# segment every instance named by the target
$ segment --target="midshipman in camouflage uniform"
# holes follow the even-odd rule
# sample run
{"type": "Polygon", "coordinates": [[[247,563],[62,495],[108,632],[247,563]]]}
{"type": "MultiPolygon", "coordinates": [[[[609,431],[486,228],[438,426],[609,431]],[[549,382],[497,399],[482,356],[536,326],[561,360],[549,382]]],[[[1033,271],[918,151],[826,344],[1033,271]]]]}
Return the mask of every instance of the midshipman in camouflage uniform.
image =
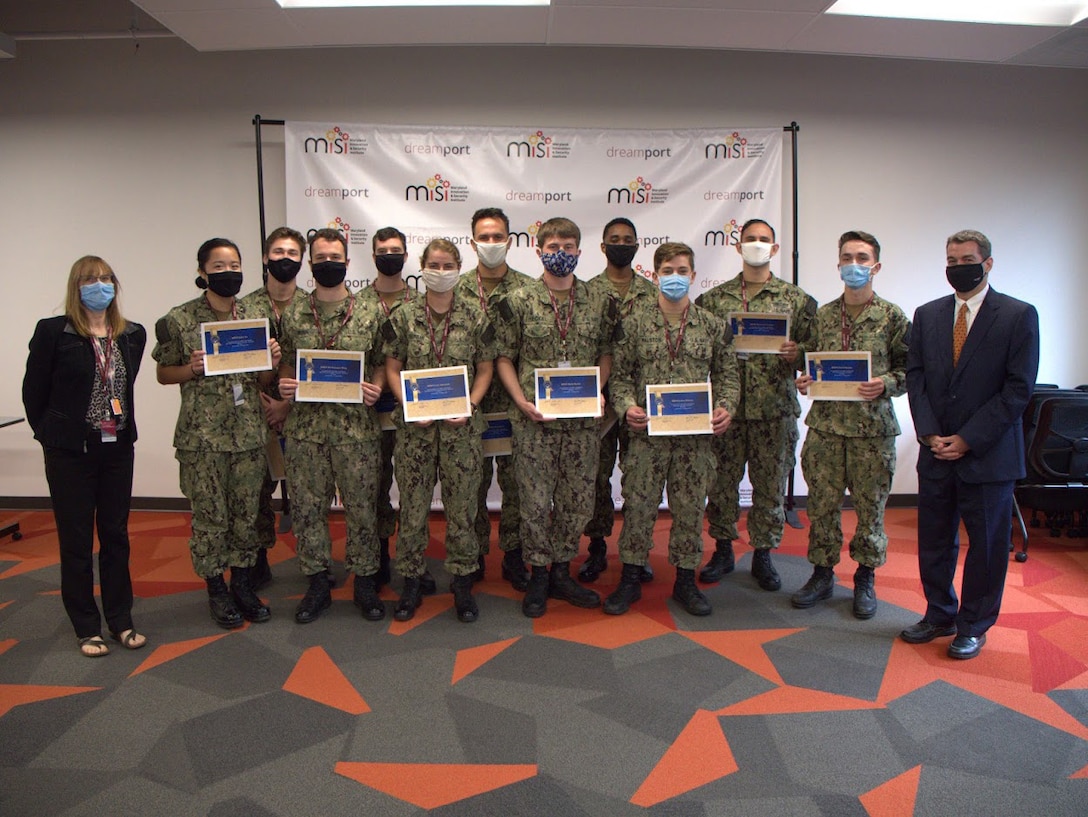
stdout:
{"type": "MultiPolygon", "coordinates": [[[[901,432],[890,398],[905,393],[910,321],[899,307],[874,295],[872,280],[881,269],[879,242],[871,234],[850,230],[839,239],[839,270],[845,286],[843,296],[817,310],[813,351],[868,351],[871,356],[870,379],[856,388],[862,401],[814,401],[806,420],[809,429],[802,451],[802,468],[809,491],[807,511],[810,523],[808,557],[815,568],[810,580],[790,598],[794,607],[807,608],[833,595],[834,569],[842,550],[841,505],[845,491],[849,489],[857,517],[856,531],[850,542],[850,556],[859,564],[854,575],[854,615],[861,619],[871,618],[877,610],[873,570],[885,563],[887,540],[883,522],[885,505],[890,492],[896,459],[895,437],[901,432]]],[[[808,371],[796,380],[798,389],[805,394],[813,381],[808,371]]]]}
{"type": "Polygon", "coordinates": [[[250,574],[259,548],[255,530],[262,478],[266,470],[264,454],[265,427],[260,402],[261,388],[271,385],[280,354],[278,342],[270,341],[273,369],[267,372],[206,376],[200,323],[249,319],[245,306],[234,298],[242,285],[241,253],[233,242],[220,238],[207,240],[198,251],[198,287],[208,290],[198,298],[174,308],[156,323],[157,344],[152,354],[157,363],[157,380],[163,384],[181,384],[181,404],[174,437],[182,490],[192,505],[191,553],[195,573],[206,580],[212,619],[226,629],[241,627],[245,620],[260,622],[269,620],[270,610],[253,591],[250,574]],[[230,567],[231,584],[229,593],[222,574],[230,567]]]}
{"type": "Polygon", "coordinates": [[[817,303],[799,288],[771,274],[770,260],[779,250],[772,227],[762,220],[754,219],[743,225],[737,250],[744,260],[741,274],[700,296],[695,303],[727,320],[730,312],[775,313],[790,317],[790,335],[777,354],[748,354],[738,351],[741,397],[730,428],[715,441],[718,454],[718,473],[708,501],[709,532],[716,539],[716,551],[699,576],[703,582],[715,582],[734,569],[733,541],[738,538],[739,486],[746,463],[753,493],[746,526],[753,551],[751,570],[760,587],[771,592],[780,589],[782,583],[769,554],[781,541],[785,522],[784,499],[788,477],[796,462],[796,444],[799,437],[796,418],[801,414],[794,379],[802,363],[817,303]]]}
{"type": "MultiPolygon", "coordinates": [[[[653,544],[653,529],[665,484],[672,520],[669,543],[669,562],[677,569],[672,597],[692,615],[709,615],[712,607],[695,585],[695,572],[702,560],[702,523],[705,500],[715,472],[716,456],[705,435],[648,436],[647,385],[711,383],[711,434],[725,433],[739,398],[738,364],[731,346],[732,335],[725,321],[690,303],[688,292],[695,275],[693,250],[686,244],[672,242],[661,245],[654,254],[654,280],[660,290],[655,306],[639,310],[624,320],[623,338],[615,345],[611,391],[617,413],[626,420],[630,433],[623,474],[624,521],[618,545],[623,566],[620,585],[604,602],[605,613],[622,614],[641,597],[641,573],[653,544]]],[[[661,413],[655,405],[649,412],[661,413]]]]}

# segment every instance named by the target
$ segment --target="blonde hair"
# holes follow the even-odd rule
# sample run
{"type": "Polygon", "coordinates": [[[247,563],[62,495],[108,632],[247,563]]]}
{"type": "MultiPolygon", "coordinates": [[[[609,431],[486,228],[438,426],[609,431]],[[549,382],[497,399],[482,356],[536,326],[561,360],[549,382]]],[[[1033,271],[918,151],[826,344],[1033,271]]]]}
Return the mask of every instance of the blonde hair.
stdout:
{"type": "Polygon", "coordinates": [[[120,285],[116,275],[108,263],[100,257],[89,255],[79,258],[72,266],[68,280],[65,309],[67,319],[81,336],[90,337],[92,333],[80,295],[81,278],[89,274],[100,275],[104,272],[109,274],[115,289],[115,296],[106,310],[106,321],[114,336],[120,335],[127,325],[127,321],[121,314],[119,305],[120,285]]]}
{"type": "Polygon", "coordinates": [[[459,250],[453,243],[446,239],[442,238],[435,238],[425,248],[420,258],[420,266],[424,267],[430,254],[434,251],[445,252],[452,256],[459,270],[461,268],[462,262],[461,256],[459,250]]]}

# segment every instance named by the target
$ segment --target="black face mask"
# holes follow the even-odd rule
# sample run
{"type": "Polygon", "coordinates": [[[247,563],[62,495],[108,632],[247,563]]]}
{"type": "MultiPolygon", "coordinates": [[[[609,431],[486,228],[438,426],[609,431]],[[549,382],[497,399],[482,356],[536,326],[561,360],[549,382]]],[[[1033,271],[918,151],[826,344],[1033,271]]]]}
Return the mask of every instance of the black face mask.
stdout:
{"type": "Polygon", "coordinates": [[[334,261],[324,261],[312,264],[312,273],[315,281],[322,287],[331,288],[339,286],[344,280],[346,276],[347,266],[346,262],[334,261]]]}
{"type": "Polygon", "coordinates": [[[955,291],[961,293],[969,292],[977,287],[983,280],[985,273],[983,264],[963,264],[946,267],[946,278],[955,291]]]}
{"type": "Polygon", "coordinates": [[[620,244],[605,244],[605,254],[610,264],[618,268],[626,268],[631,262],[636,254],[638,249],[638,245],[620,244]]]}
{"type": "Polygon", "coordinates": [[[282,283],[287,283],[296,277],[301,268],[301,261],[285,257],[275,259],[271,259],[264,265],[268,272],[278,281],[282,283]]]}
{"type": "Polygon", "coordinates": [[[375,256],[375,266],[379,273],[388,276],[395,276],[402,272],[406,256],[405,254],[398,254],[390,253],[375,256]]]}
{"type": "Polygon", "coordinates": [[[205,285],[200,284],[205,282],[203,278],[197,278],[197,285],[210,290],[221,297],[232,297],[238,294],[241,288],[243,280],[243,272],[227,271],[208,275],[205,285]]]}

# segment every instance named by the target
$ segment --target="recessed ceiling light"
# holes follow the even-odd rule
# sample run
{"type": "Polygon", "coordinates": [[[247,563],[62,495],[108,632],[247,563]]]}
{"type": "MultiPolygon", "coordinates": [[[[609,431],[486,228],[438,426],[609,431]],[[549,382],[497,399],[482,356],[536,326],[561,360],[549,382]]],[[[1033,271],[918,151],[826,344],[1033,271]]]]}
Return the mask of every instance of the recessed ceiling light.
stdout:
{"type": "Polygon", "coordinates": [[[1088,17],[1088,4],[1083,0],[1072,2],[1058,2],[1041,0],[838,0],[827,10],[827,14],[909,19],[1019,25],[1052,26],[1065,27],[1073,25],[1088,17]]]}
{"type": "Polygon", "coordinates": [[[545,6],[550,4],[550,0],[276,0],[282,8],[316,8],[396,7],[478,6],[545,6]]]}

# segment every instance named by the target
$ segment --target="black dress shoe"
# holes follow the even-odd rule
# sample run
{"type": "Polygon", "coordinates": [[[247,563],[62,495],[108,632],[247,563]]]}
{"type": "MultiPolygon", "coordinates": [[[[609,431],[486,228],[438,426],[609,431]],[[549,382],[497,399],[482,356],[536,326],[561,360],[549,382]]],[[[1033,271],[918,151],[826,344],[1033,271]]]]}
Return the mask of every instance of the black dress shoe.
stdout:
{"type": "Polygon", "coordinates": [[[948,654],[950,658],[964,660],[976,657],[979,653],[986,640],[985,633],[978,636],[970,636],[959,634],[952,642],[948,649],[948,654]]]}
{"type": "Polygon", "coordinates": [[[956,628],[954,624],[942,625],[936,625],[923,619],[917,623],[901,631],[900,638],[907,643],[918,644],[927,643],[937,638],[951,636],[956,634],[956,628]]]}

